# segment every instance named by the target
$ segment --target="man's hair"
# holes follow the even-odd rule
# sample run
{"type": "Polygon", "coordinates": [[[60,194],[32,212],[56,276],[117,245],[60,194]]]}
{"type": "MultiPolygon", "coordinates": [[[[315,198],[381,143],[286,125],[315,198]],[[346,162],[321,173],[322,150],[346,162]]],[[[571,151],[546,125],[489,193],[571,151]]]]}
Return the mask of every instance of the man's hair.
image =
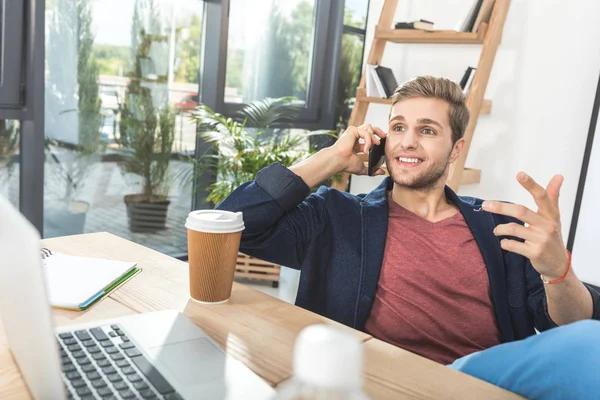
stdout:
{"type": "Polygon", "coordinates": [[[463,136],[469,121],[469,111],[465,103],[466,98],[462,90],[458,84],[446,78],[429,76],[419,76],[404,83],[397,88],[392,97],[392,106],[401,100],[413,98],[432,98],[446,101],[449,105],[449,119],[452,132],[452,143],[454,144],[463,136]]]}

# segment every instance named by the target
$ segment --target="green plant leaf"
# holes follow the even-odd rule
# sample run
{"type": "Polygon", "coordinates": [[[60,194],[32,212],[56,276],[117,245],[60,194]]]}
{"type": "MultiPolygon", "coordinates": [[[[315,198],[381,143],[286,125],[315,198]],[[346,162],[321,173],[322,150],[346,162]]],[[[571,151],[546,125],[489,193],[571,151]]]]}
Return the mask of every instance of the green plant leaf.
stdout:
{"type": "Polygon", "coordinates": [[[298,116],[300,110],[292,105],[293,97],[284,97],[280,98],[268,98],[253,102],[247,105],[238,113],[241,118],[247,121],[247,126],[250,127],[266,129],[276,122],[294,121],[298,116]]]}
{"type": "Polygon", "coordinates": [[[210,151],[195,158],[186,160],[194,166],[178,176],[178,180],[187,185],[193,183],[199,175],[210,169],[216,172],[216,183],[209,187],[207,200],[216,203],[222,202],[237,186],[253,179],[260,170],[273,163],[278,162],[288,167],[314,153],[309,144],[309,136],[333,135],[333,131],[322,130],[313,132],[298,130],[268,128],[272,124],[297,118],[298,109],[290,106],[294,98],[280,98],[278,99],[266,99],[249,103],[239,114],[237,119],[228,118],[201,104],[191,113],[191,117],[200,127],[199,135],[212,146],[210,151]]]}

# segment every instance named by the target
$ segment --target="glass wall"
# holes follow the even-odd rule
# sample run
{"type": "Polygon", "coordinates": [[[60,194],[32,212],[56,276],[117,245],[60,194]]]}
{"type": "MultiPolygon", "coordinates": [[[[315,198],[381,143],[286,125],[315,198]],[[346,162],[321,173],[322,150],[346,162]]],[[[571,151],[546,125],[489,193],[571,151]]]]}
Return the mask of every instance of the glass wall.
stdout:
{"type": "Polygon", "coordinates": [[[191,167],[181,155],[192,153],[195,147],[195,124],[189,119],[189,111],[198,103],[198,74],[204,3],[199,0],[46,0],[45,118],[46,156],[44,191],[44,237],[93,232],[107,231],[171,255],[181,255],[187,253],[184,220],[191,208],[192,191],[176,179],[180,172],[191,167]]]}
{"type": "Polygon", "coordinates": [[[18,208],[19,200],[19,153],[20,131],[18,122],[11,120],[0,120],[0,195],[6,198],[18,208]]]}
{"type": "Polygon", "coordinates": [[[245,103],[270,97],[294,96],[300,105],[305,103],[308,97],[315,27],[316,0],[231,0],[230,8],[225,91],[225,103],[245,103]]]}

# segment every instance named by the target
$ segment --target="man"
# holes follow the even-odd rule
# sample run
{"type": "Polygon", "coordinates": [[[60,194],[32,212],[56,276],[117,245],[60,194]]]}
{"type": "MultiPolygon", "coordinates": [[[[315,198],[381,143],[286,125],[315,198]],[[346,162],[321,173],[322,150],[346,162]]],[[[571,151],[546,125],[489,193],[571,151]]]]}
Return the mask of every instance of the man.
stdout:
{"type": "Polygon", "coordinates": [[[600,317],[600,294],[577,279],[561,236],[558,200],[562,177],[556,175],[545,189],[522,172],[516,178],[532,195],[538,207],[537,212],[518,205],[458,196],[445,185],[451,163],[458,158],[465,145],[464,134],[469,118],[464,95],[458,85],[444,78],[419,77],[400,86],[393,96],[387,133],[368,124],[347,129],[336,143],[289,169],[275,163],[259,173],[255,180],[238,187],[218,208],[243,212],[246,228],[242,235],[241,251],[250,255],[302,270],[296,304],[347,325],[367,332],[380,339],[445,364],[496,345],[526,338],[540,331],[581,320],[600,317]],[[357,196],[324,187],[309,196],[309,189],[338,173],[367,174],[367,169],[357,154],[379,144],[386,137],[385,154],[390,177],[369,194],[357,196]]]}

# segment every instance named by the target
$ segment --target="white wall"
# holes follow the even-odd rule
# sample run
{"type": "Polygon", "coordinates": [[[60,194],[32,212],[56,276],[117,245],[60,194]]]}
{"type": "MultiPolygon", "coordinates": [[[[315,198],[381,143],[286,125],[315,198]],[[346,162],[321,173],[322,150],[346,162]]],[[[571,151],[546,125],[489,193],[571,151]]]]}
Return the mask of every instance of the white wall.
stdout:
{"type": "MultiPolygon", "coordinates": [[[[504,29],[502,42],[497,53],[485,97],[492,100],[492,114],[480,116],[466,166],[483,170],[481,184],[460,187],[459,193],[489,199],[502,199],[536,207],[530,196],[514,179],[518,171],[523,170],[545,186],[553,175],[559,173],[565,176],[560,202],[565,242],[567,237],[600,68],[600,0],[580,0],[576,2],[565,0],[512,0],[504,29]]],[[[392,68],[399,83],[417,75],[430,74],[459,80],[467,66],[477,66],[481,45],[410,45],[388,44],[381,64],[392,68]]],[[[408,21],[421,18],[434,21],[436,29],[452,29],[471,5],[472,0],[400,0],[394,21],[408,21]]],[[[366,56],[372,42],[374,30],[384,0],[371,0],[366,43],[366,56]]],[[[365,122],[386,128],[388,105],[371,104],[365,122]]],[[[353,176],[351,192],[356,193],[368,191],[378,184],[379,179],[353,176]]]]}

